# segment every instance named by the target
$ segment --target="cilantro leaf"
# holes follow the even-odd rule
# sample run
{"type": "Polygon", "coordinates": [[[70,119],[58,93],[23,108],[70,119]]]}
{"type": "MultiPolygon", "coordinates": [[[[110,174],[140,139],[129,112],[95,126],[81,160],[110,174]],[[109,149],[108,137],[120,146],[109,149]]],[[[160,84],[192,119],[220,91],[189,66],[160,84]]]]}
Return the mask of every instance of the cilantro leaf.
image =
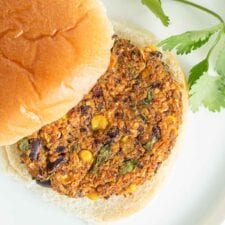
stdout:
{"type": "Polygon", "coordinates": [[[159,0],[142,0],[142,4],[144,4],[146,6],[153,12],[156,17],[158,17],[165,26],[168,26],[170,21],[168,16],[166,15],[165,14],[163,10],[161,5],[161,1],[159,0]]]}
{"type": "Polygon", "coordinates": [[[179,35],[172,36],[159,43],[159,47],[160,46],[166,51],[171,51],[172,49],[176,49],[177,54],[181,55],[190,53],[191,52],[201,47],[206,43],[207,43],[210,38],[215,32],[215,27],[210,28],[198,31],[189,31],[179,35]]]}
{"type": "Polygon", "coordinates": [[[193,111],[196,112],[199,108],[202,104],[203,105],[211,111],[215,112],[216,111],[220,111],[221,107],[225,107],[225,80],[223,77],[219,76],[210,76],[206,74],[200,78],[192,87],[191,91],[190,92],[191,97],[190,98],[190,104],[193,111]]]}
{"type": "Polygon", "coordinates": [[[188,81],[189,87],[191,88],[194,83],[208,70],[209,66],[208,57],[206,58],[199,63],[197,64],[191,69],[188,81]]]}
{"type": "Polygon", "coordinates": [[[217,59],[216,64],[216,70],[218,74],[225,77],[225,46],[224,46],[222,51],[220,53],[217,59]]]}

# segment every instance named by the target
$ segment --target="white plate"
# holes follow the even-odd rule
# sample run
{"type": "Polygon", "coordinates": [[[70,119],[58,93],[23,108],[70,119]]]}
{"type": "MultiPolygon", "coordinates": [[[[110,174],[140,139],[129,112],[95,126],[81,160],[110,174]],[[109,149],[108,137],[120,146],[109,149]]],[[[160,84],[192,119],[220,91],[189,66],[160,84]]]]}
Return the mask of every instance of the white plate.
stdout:
{"type": "MultiPolygon", "coordinates": [[[[189,112],[188,114],[185,138],[182,149],[172,170],[167,179],[165,184],[145,209],[130,217],[114,223],[116,225],[202,225],[216,225],[221,224],[225,217],[225,178],[224,174],[225,168],[225,111],[218,113],[210,113],[205,110],[202,110],[195,114],[189,112]]],[[[59,209],[42,201],[36,197],[21,184],[10,179],[4,175],[0,175],[0,225],[60,225],[64,224],[69,225],[83,225],[85,223],[70,216],[59,209]]],[[[163,27],[159,21],[145,8],[141,5],[139,0],[104,0],[110,16],[121,20],[130,21],[152,31],[161,38],[188,30],[202,28],[210,25],[216,22],[213,18],[211,19],[203,13],[200,13],[196,10],[168,0],[163,1],[167,13],[171,18],[171,26],[168,28],[163,27]]],[[[180,58],[186,72],[190,69],[191,65],[199,61],[206,55],[206,48],[203,48],[190,56],[180,58]]],[[[225,19],[225,5],[224,0],[198,0],[194,1],[206,6],[220,13],[225,19]]]]}

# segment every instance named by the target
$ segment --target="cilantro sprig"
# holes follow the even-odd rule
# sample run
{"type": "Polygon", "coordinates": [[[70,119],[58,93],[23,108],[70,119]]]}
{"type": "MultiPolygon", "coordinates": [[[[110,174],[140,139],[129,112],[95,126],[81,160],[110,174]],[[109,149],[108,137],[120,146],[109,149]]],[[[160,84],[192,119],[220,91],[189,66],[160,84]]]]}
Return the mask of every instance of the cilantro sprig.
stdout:
{"type": "MultiPolygon", "coordinates": [[[[212,38],[214,38],[214,41],[209,50],[206,56],[198,63],[192,67],[189,73],[189,77],[188,82],[189,86],[190,104],[193,111],[197,111],[201,105],[205,106],[207,108],[211,111],[220,111],[221,108],[225,108],[225,23],[221,16],[214,12],[204,7],[192,2],[185,0],[174,0],[174,1],[186,4],[202,11],[212,16],[218,20],[218,23],[214,26],[205,29],[199,30],[190,31],[177,35],[172,36],[166,39],[159,43],[163,50],[168,51],[175,50],[178,55],[188,54],[200,48],[208,42],[212,38]],[[221,51],[217,52],[215,63],[211,58],[212,54],[217,46],[222,43],[221,42],[223,39],[223,46],[221,51]],[[212,66],[215,72],[214,76],[209,72],[212,66]]],[[[160,5],[158,6],[161,11],[161,1],[158,1],[160,5]]],[[[150,5],[152,1],[148,1],[150,5]]],[[[150,6],[149,9],[152,10],[150,6]]]]}
{"type": "Polygon", "coordinates": [[[154,15],[155,13],[155,16],[159,18],[163,24],[163,25],[168,26],[170,21],[169,17],[164,13],[161,3],[161,0],[142,0],[142,4],[143,4],[149,8],[153,13],[154,15]]]}

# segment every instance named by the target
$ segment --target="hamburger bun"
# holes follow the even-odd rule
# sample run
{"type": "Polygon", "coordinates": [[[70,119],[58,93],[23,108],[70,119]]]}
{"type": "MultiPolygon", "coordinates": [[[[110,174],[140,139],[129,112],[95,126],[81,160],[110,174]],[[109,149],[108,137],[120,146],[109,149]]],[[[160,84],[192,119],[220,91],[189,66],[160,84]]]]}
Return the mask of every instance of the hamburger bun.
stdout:
{"type": "Polygon", "coordinates": [[[58,119],[65,114],[82,99],[83,95],[88,92],[107,68],[110,58],[110,50],[112,46],[112,27],[106,15],[104,7],[99,0],[59,0],[55,1],[49,0],[31,0],[11,1],[7,0],[0,3],[1,18],[0,19],[0,114],[1,124],[0,145],[12,144],[24,137],[39,129],[45,125],[58,119]]]}
{"type": "MultiPolygon", "coordinates": [[[[39,196],[46,201],[58,206],[77,217],[82,218],[88,221],[103,222],[115,220],[127,216],[136,212],[146,205],[164,179],[165,174],[169,169],[179,147],[179,145],[182,141],[182,129],[180,129],[179,139],[174,148],[168,160],[164,162],[153,179],[146,181],[144,185],[140,186],[135,193],[127,197],[119,196],[113,196],[108,199],[101,199],[97,201],[93,201],[87,198],[81,198],[75,199],[60,195],[52,190],[37,186],[35,182],[31,178],[24,164],[21,164],[18,150],[16,145],[13,145],[5,147],[5,151],[6,155],[0,159],[5,161],[5,169],[9,171],[15,177],[21,181],[25,182],[29,188],[33,189],[36,193],[39,196]]],[[[129,39],[134,44],[140,47],[144,47],[157,44],[157,39],[152,34],[145,30],[127,24],[114,23],[114,32],[121,38],[129,39]]],[[[182,93],[183,97],[182,101],[183,105],[183,121],[187,102],[187,88],[184,74],[176,58],[170,53],[163,52],[163,60],[169,67],[172,73],[174,79],[178,81],[183,87],[182,93]]]]}

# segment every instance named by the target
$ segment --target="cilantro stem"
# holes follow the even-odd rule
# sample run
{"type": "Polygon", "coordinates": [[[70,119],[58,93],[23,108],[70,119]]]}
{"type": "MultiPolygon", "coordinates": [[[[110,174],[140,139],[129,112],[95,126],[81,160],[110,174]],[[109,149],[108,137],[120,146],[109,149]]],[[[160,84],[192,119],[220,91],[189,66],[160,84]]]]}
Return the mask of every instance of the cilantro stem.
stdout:
{"type": "Polygon", "coordinates": [[[207,55],[207,58],[208,60],[212,52],[220,40],[223,34],[223,31],[220,31],[219,34],[218,34],[216,39],[209,51],[207,55]]]}
{"type": "Polygon", "coordinates": [[[225,23],[221,16],[214,12],[204,7],[199,5],[192,2],[190,2],[186,0],[173,0],[179,2],[192,6],[201,10],[209,14],[210,14],[216,18],[223,24],[224,29],[225,31],[225,23]]]}

